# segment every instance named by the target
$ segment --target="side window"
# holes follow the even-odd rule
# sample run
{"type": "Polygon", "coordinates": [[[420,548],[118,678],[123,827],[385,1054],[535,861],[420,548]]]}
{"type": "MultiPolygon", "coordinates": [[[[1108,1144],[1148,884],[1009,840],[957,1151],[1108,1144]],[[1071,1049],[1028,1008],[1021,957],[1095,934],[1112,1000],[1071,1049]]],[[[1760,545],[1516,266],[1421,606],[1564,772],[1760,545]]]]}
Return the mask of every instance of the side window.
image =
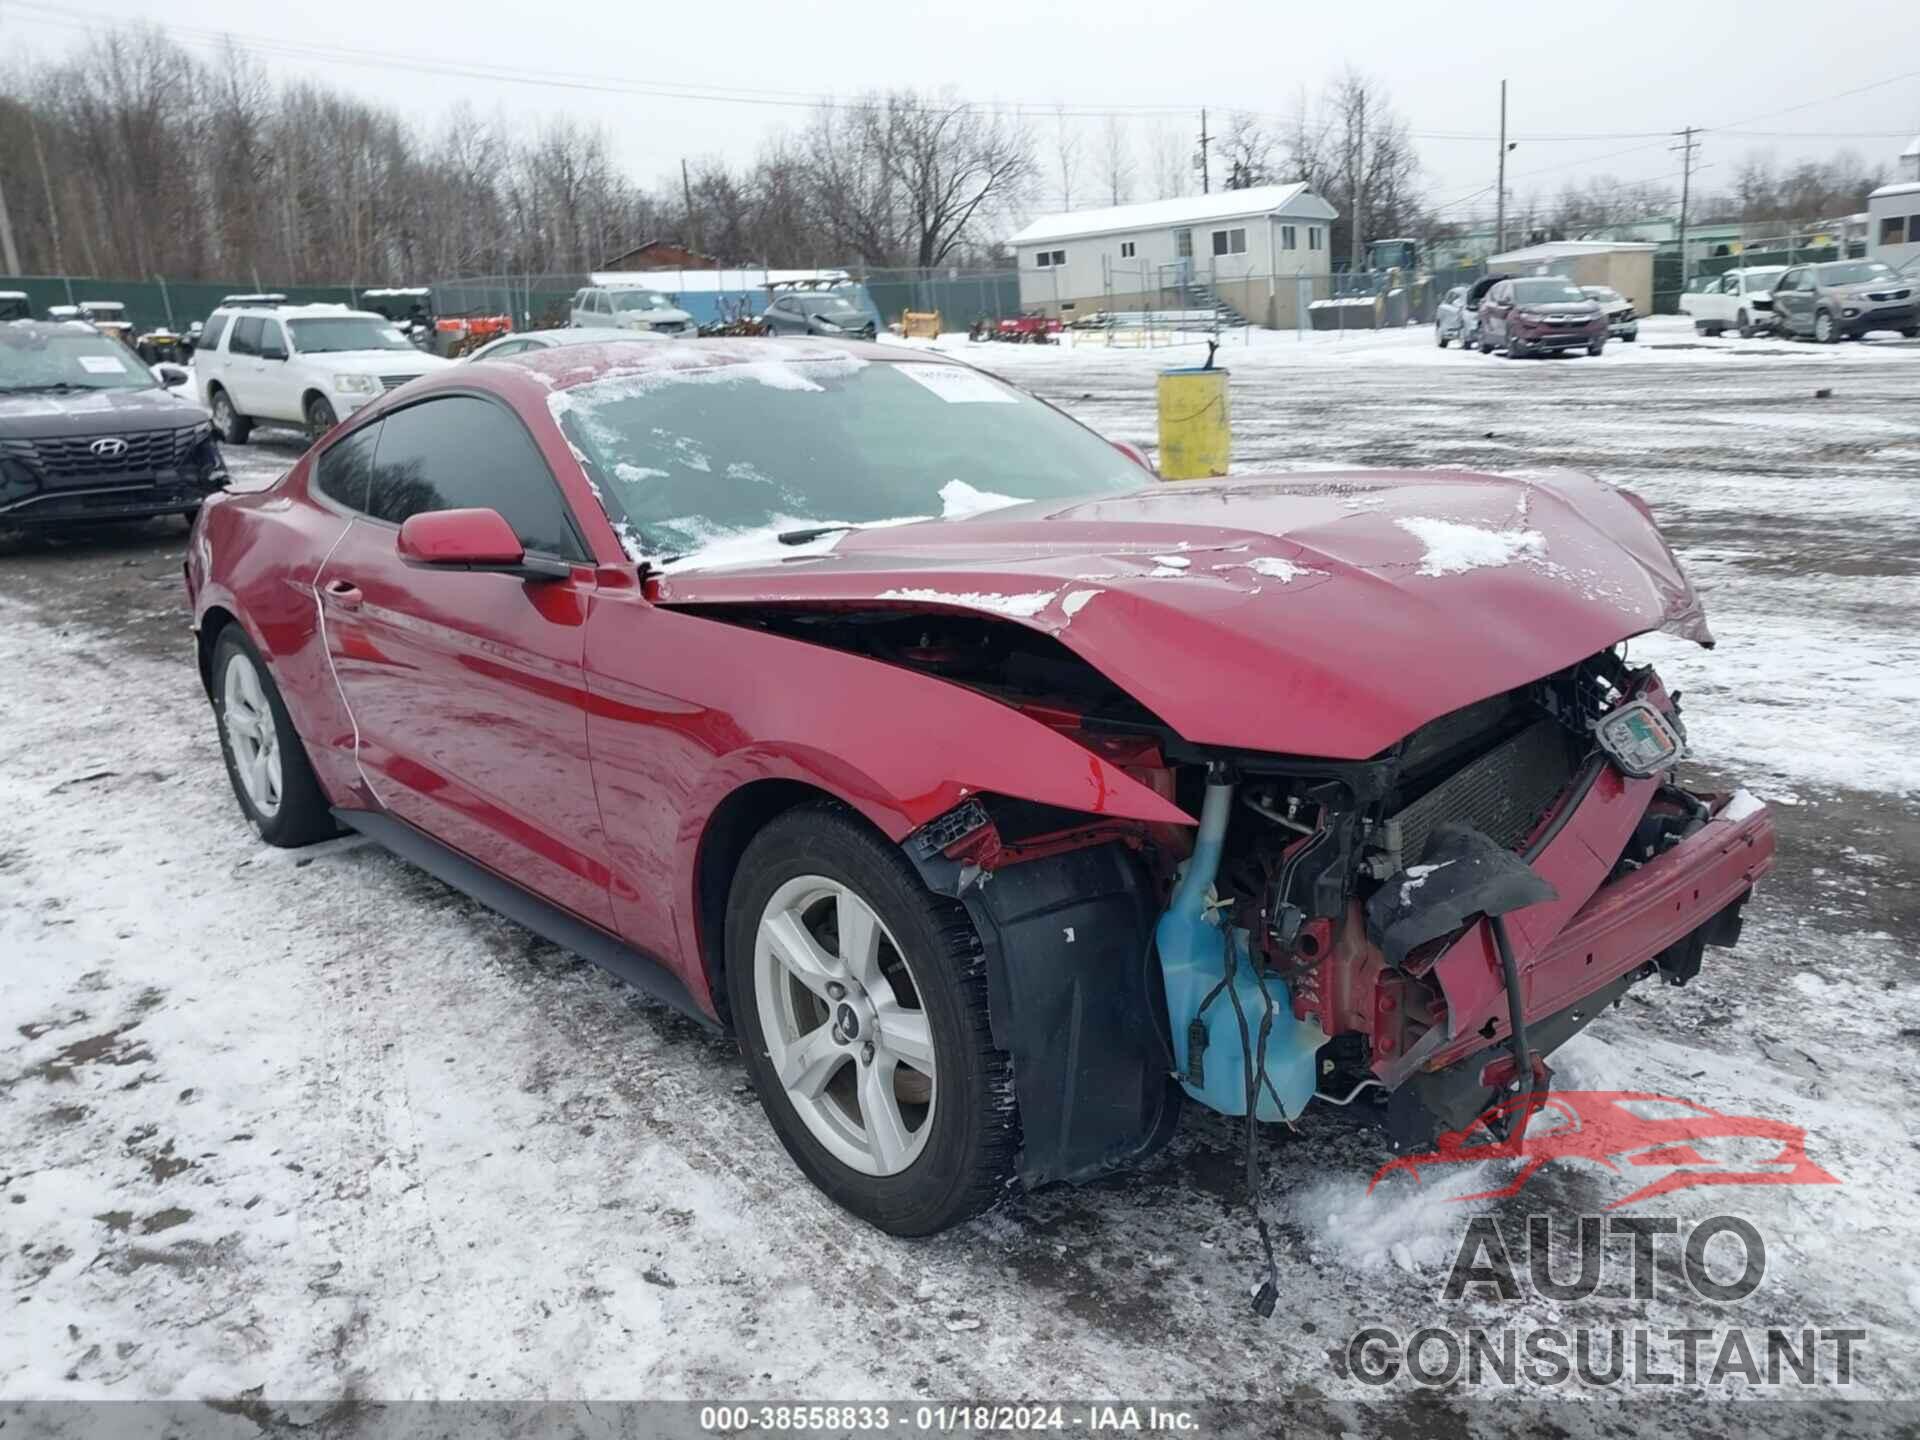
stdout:
{"type": "Polygon", "coordinates": [[[274,320],[262,320],[259,338],[259,353],[263,355],[276,355],[284,357],[290,353],[285,334],[280,323],[274,320]]]}
{"type": "Polygon", "coordinates": [[[596,313],[609,316],[612,312],[611,296],[604,291],[599,291],[595,293],[594,306],[596,313]]]}
{"type": "Polygon", "coordinates": [[[258,317],[241,317],[236,321],[228,349],[229,354],[252,356],[258,354],[262,323],[258,317]]]}
{"type": "Polygon", "coordinates": [[[314,473],[314,487],[335,502],[357,511],[365,511],[367,507],[370,476],[380,424],[374,424],[358,431],[333,444],[318,457],[314,473]]]}
{"type": "Polygon", "coordinates": [[[216,314],[208,319],[203,328],[198,348],[209,351],[217,349],[227,325],[228,317],[223,314],[216,314]]]}
{"type": "Polygon", "coordinates": [[[396,524],[419,512],[475,507],[495,509],[505,518],[528,550],[583,561],[586,554],[574,531],[557,484],[520,421],[501,405],[466,395],[427,400],[388,415],[381,423],[366,505],[368,515],[396,524]]]}

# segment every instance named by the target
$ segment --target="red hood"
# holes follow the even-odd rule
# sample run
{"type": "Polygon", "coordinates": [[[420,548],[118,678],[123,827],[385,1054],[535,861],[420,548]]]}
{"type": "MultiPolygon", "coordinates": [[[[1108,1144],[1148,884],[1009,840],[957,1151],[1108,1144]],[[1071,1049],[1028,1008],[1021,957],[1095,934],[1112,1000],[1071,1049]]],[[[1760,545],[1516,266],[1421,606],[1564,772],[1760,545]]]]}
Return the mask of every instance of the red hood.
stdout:
{"type": "Polygon", "coordinates": [[[1054,636],[1195,743],[1344,759],[1368,758],[1439,715],[1546,675],[1634,635],[1661,628],[1712,645],[1698,599],[1638,498],[1570,471],[1523,479],[1441,471],[1308,473],[1200,483],[1161,483],[1131,494],[1071,502],[1036,502],[967,518],[848,532],[831,551],[714,569],[681,568],[650,583],[655,600],[670,605],[785,602],[932,607],[997,614],[1054,636]]]}

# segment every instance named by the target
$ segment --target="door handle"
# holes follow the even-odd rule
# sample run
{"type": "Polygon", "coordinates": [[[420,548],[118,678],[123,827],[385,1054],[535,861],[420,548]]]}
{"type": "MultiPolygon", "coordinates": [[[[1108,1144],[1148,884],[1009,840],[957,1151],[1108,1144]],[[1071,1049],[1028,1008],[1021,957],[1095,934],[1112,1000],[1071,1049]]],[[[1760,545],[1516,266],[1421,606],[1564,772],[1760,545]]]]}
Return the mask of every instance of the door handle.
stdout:
{"type": "Polygon", "coordinates": [[[362,591],[350,582],[341,578],[328,582],[323,591],[325,598],[339,608],[351,610],[359,608],[362,600],[362,591]]]}

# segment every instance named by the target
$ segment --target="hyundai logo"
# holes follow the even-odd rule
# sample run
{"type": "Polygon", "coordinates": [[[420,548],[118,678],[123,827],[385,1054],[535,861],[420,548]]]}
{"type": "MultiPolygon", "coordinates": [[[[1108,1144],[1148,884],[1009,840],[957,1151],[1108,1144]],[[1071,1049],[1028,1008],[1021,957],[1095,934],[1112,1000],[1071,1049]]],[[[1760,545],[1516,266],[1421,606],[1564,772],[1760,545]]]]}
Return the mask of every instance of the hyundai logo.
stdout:
{"type": "Polygon", "coordinates": [[[116,437],[110,437],[93,441],[89,448],[95,456],[105,459],[119,458],[127,452],[128,444],[126,440],[116,437]]]}

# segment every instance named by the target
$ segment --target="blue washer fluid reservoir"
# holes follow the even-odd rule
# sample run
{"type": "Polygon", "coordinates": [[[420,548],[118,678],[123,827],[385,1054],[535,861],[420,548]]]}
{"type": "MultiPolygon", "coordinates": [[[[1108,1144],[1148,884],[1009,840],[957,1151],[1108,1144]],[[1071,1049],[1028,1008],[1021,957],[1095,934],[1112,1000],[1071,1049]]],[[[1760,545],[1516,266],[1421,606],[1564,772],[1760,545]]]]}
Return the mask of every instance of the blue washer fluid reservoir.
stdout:
{"type": "MultiPolygon", "coordinates": [[[[1208,905],[1221,857],[1234,788],[1229,782],[1208,784],[1195,849],[1156,932],[1168,1006],[1173,1049],[1183,1087],[1194,1100],[1228,1116],[1246,1115],[1247,1053],[1257,1052],[1266,1006],[1252,960],[1246,930],[1224,923],[1208,905]],[[1198,1017],[1207,1039],[1201,1051],[1198,1084],[1190,1048],[1190,1028],[1198,1017]],[[1240,1014],[1225,988],[1202,1011],[1202,1005],[1227,974],[1229,954],[1234,959],[1232,993],[1239,996],[1240,1014]],[[1246,1046],[1241,1042],[1240,1013],[1246,1020],[1246,1046]]],[[[1317,1025],[1296,1020],[1287,985],[1271,975],[1265,982],[1275,1012],[1264,1052],[1266,1082],[1259,1090],[1255,1115],[1264,1122],[1298,1119],[1317,1084],[1317,1051],[1327,1038],[1317,1025]]]]}

